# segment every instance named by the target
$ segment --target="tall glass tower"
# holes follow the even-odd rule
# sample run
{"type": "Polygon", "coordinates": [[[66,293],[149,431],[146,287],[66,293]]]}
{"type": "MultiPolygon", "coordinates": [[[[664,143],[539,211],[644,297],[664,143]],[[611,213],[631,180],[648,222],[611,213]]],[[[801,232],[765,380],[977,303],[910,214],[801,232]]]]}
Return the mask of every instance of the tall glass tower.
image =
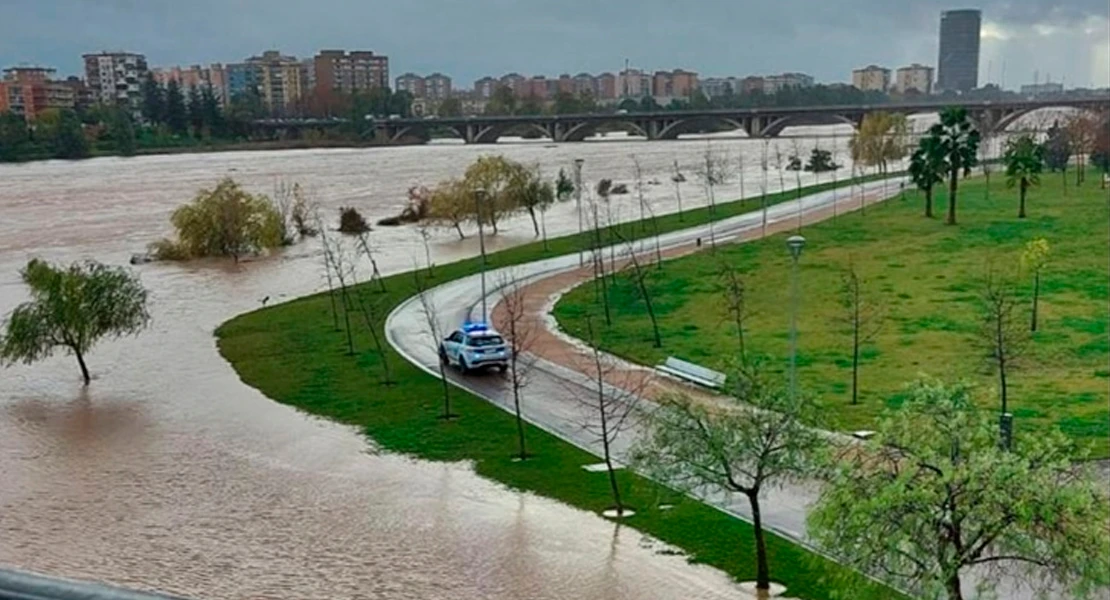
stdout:
{"type": "Polygon", "coordinates": [[[965,92],[978,87],[978,73],[980,50],[981,11],[973,9],[945,11],[941,13],[937,87],[941,91],[950,91],[965,92]]]}

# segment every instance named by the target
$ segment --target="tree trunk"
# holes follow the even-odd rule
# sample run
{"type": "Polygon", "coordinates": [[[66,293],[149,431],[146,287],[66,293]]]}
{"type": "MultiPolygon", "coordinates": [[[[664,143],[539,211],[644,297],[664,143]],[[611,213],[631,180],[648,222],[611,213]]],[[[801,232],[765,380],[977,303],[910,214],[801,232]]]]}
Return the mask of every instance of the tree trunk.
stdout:
{"type": "Polygon", "coordinates": [[[860,341],[859,337],[860,331],[859,297],[857,292],[853,300],[854,304],[853,335],[853,352],[852,375],[852,395],[851,404],[855,406],[858,402],[858,377],[860,346],[860,341]]]}
{"type": "Polygon", "coordinates": [[[448,420],[456,416],[451,413],[450,398],[450,386],[448,382],[444,360],[440,360],[440,364],[439,368],[443,391],[444,405],[444,411],[442,417],[444,420],[448,420]]]}
{"type": "Polygon", "coordinates": [[[1001,407],[1002,414],[1005,414],[1008,410],[1008,400],[1006,374],[1006,360],[1004,354],[1004,348],[1000,333],[998,343],[998,359],[1000,383],[1001,407]]]}
{"type": "Polygon", "coordinates": [[[515,358],[516,352],[513,353],[514,359],[511,366],[512,370],[515,415],[516,419],[518,438],[519,458],[524,461],[527,458],[526,443],[524,427],[521,411],[521,404],[520,393],[521,383],[515,358]]]}
{"type": "Polygon", "coordinates": [[[766,590],[770,589],[770,581],[768,561],[763,529],[762,525],[760,508],[758,496],[758,491],[750,494],[747,493],[752,511],[752,519],[756,544],[757,560],[757,573],[756,586],[757,590],[766,590]]]}
{"type": "Polygon", "coordinates": [[[465,237],[464,233],[461,228],[461,224],[457,221],[454,225],[458,234],[460,238],[460,240],[465,239],[465,237]]]}
{"type": "Polygon", "coordinates": [[[958,181],[959,171],[959,167],[953,167],[950,172],[948,207],[948,212],[946,224],[951,225],[957,224],[956,206],[957,198],[958,181]]]}
{"type": "Polygon", "coordinates": [[[615,503],[615,507],[618,517],[623,517],[624,508],[614,468],[612,464],[611,455],[609,448],[609,442],[604,439],[605,461],[607,466],[608,476],[615,503]]]}
{"type": "Polygon", "coordinates": [[[541,225],[541,232],[543,244],[543,249],[545,252],[549,250],[547,233],[546,232],[546,219],[545,217],[546,213],[546,209],[541,209],[540,217],[541,225]]]}
{"type": "Polygon", "coordinates": [[[952,574],[946,583],[946,585],[948,600],[963,600],[960,578],[958,574],[952,574]]]}
{"type": "Polygon", "coordinates": [[[1020,196],[1019,213],[1018,218],[1026,219],[1026,195],[1028,184],[1026,179],[1022,178],[1019,185],[1019,198],[1020,196]]]}
{"type": "Polygon", "coordinates": [[[925,216],[928,218],[934,218],[933,209],[933,186],[931,185],[925,189],[925,216]]]}
{"type": "Polygon", "coordinates": [[[1076,186],[1078,187],[1082,184],[1083,180],[1083,161],[1081,155],[1077,154],[1076,159],[1077,159],[1076,170],[1076,186]]]}
{"type": "Polygon", "coordinates": [[[1037,332],[1038,303],[1039,299],[1039,271],[1036,271],[1034,278],[1033,303],[1032,309],[1031,326],[1031,332],[1037,332]]]}
{"type": "Polygon", "coordinates": [[[86,364],[84,360],[82,352],[79,349],[73,348],[74,353],[76,357],[80,367],[84,384],[85,386],[89,385],[91,378],[86,364]]]}
{"type": "Polygon", "coordinates": [[[529,206],[527,209],[533,224],[535,236],[538,237],[540,236],[540,230],[538,222],[533,207],[529,206]]]}
{"type": "Polygon", "coordinates": [[[1063,189],[1063,193],[1066,197],[1068,193],[1068,186],[1067,165],[1066,160],[1062,169],[1063,189]]]}
{"type": "Polygon", "coordinates": [[[648,291],[642,274],[638,274],[638,278],[640,282],[641,293],[643,294],[647,311],[653,327],[654,343],[654,347],[661,348],[662,344],[661,337],[656,318],[648,291]]]}

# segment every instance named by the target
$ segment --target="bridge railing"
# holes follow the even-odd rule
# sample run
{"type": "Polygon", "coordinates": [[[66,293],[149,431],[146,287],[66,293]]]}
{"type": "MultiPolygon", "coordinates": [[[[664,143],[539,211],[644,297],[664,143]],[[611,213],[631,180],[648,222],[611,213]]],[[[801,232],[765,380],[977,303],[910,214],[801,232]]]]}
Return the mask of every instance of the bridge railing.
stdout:
{"type": "Polygon", "coordinates": [[[0,568],[0,600],[187,600],[181,597],[161,594],[140,592],[106,585],[58,578],[0,568]]]}

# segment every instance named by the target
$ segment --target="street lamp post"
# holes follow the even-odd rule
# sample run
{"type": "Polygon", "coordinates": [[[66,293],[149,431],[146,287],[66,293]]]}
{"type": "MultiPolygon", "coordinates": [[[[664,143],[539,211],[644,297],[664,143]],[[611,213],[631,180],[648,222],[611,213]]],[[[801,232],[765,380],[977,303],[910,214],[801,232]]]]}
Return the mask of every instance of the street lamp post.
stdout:
{"type": "Polygon", "coordinates": [[[584,160],[580,158],[574,160],[575,172],[576,207],[578,219],[578,242],[580,247],[579,256],[580,267],[584,266],[584,254],[582,248],[583,224],[583,220],[581,200],[581,190],[582,184],[581,173],[584,160]]]}
{"type": "Polygon", "coordinates": [[[485,189],[479,189],[474,192],[476,207],[476,211],[479,234],[481,261],[481,283],[482,305],[482,321],[484,322],[488,319],[487,310],[487,299],[486,276],[487,258],[485,249],[484,238],[483,218],[482,209],[487,193],[485,189]]]}
{"type": "Polygon", "coordinates": [[[806,242],[805,238],[799,235],[795,235],[788,238],[786,242],[792,258],[791,281],[790,336],[790,353],[789,388],[791,399],[796,399],[796,378],[797,331],[798,291],[798,264],[801,252],[806,242]]]}

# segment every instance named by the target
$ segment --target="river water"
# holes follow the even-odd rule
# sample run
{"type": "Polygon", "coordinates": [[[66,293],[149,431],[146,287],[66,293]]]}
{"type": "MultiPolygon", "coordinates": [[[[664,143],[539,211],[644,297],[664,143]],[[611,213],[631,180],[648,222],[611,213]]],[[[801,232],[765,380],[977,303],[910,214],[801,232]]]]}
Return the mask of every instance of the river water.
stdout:
{"type": "MultiPolygon", "coordinates": [[[[136,267],[152,296],[152,327],[140,336],[99,344],[89,356],[93,385],[83,390],[74,358],[62,355],[38,364],[0,370],[0,565],[210,598],[550,599],[554,600],[711,599],[744,597],[722,572],[658,552],[659,543],[586,512],[478,478],[467,464],[436,464],[374,453],[371,443],[352,429],[302,415],[246,387],[217,353],[212,332],[224,320],[260,305],[260,298],[288,299],[322,288],[319,246],[310,241],[268,258],[242,263],[153,264],[136,267]]],[[[687,207],[705,202],[695,169],[708,149],[734,166],[730,181],[716,190],[719,200],[740,195],[739,164],[743,160],[745,194],[760,194],[764,142],[725,136],[672,142],[604,141],[560,145],[520,142],[483,147],[440,144],[406,148],[226,153],[62,161],[0,166],[0,316],[27,298],[17,271],[32,256],[64,262],[88,258],[118,265],[169,231],[168,215],[198,190],[229,174],[253,192],[271,192],[278,181],[300,182],[332,219],[340,206],[355,206],[373,221],[400,210],[408,187],[458,175],[477,155],[494,152],[539,166],[550,175],[582,157],[587,186],[603,176],[631,184],[634,154],[642,165],[651,210],[661,214],[677,209],[671,175],[676,159],[688,180],[681,190],[687,207]]],[[[383,270],[397,273],[425,253],[413,228],[381,229],[371,234],[383,270]]],[[[436,262],[476,254],[478,241],[442,230],[431,241],[436,262]]],[[[807,155],[815,137],[772,141],[767,187],[780,187],[774,153],[807,155]]],[[[493,249],[534,240],[529,220],[513,218],[490,243],[493,249]]],[[[797,135],[822,134],[819,143],[846,163],[847,129],[795,130],[797,135]]],[[[578,227],[573,202],[553,208],[546,220],[550,235],[572,232],[578,227]]],[[[638,217],[639,203],[634,194],[614,200],[618,219],[638,217]]]]}

